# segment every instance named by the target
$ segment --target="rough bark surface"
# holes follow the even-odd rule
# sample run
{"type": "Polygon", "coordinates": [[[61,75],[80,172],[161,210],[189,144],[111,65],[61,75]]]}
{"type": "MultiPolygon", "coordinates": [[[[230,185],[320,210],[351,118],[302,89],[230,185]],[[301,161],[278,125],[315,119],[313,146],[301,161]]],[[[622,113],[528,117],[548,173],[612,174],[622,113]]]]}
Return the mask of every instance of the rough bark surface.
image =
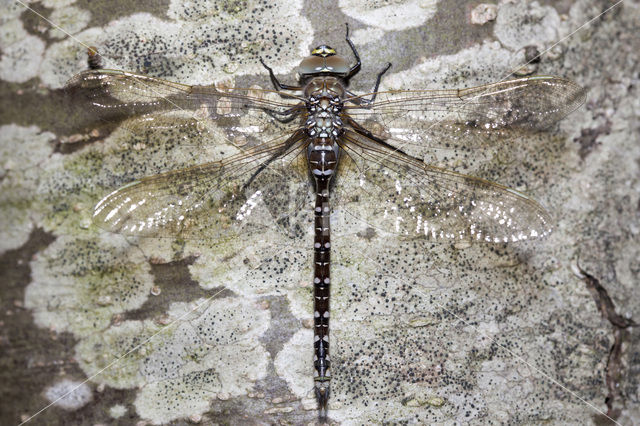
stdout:
{"type": "Polygon", "coordinates": [[[285,81],[293,82],[296,66],[312,47],[324,42],[345,53],[344,24],[348,22],[364,66],[349,88],[358,94],[371,90],[377,72],[391,62],[381,90],[457,88],[498,81],[515,72],[565,76],[590,90],[586,104],[546,133],[517,135],[490,150],[473,150],[466,165],[451,161],[444,149],[424,153],[426,159],[528,192],[550,211],[555,222],[553,235],[535,244],[453,246],[392,238],[355,224],[334,205],[332,248],[336,258],[332,271],[332,396],[328,418],[338,424],[467,422],[471,423],[634,424],[640,416],[640,334],[635,325],[640,318],[640,37],[640,1],[627,0],[609,10],[613,3],[606,0],[520,1],[481,5],[471,1],[330,2],[193,1],[188,10],[179,2],[129,2],[33,3],[30,7],[73,34],[73,40],[18,4],[5,0],[0,25],[0,406],[3,422],[17,424],[34,416],[32,424],[130,424],[141,420],[153,423],[247,424],[308,423],[316,420],[312,375],[311,209],[266,234],[226,241],[133,240],[99,231],[90,221],[92,206],[111,189],[139,177],[201,161],[223,149],[216,145],[180,146],[181,135],[158,131],[132,135],[135,123],[111,123],[95,128],[60,87],[86,65],[86,44],[98,47],[107,68],[133,70],[188,84],[270,85],[258,58],[263,57],[285,81]],[[522,67],[537,52],[544,52],[540,60],[522,67]]]}

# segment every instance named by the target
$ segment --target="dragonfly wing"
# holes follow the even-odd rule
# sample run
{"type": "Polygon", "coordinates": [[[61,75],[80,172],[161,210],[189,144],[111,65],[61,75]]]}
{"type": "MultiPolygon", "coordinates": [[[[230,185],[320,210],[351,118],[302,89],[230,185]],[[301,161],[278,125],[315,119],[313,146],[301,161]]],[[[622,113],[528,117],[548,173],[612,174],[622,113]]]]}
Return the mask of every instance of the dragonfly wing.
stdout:
{"type": "Polygon", "coordinates": [[[340,144],[346,155],[341,158],[338,173],[340,185],[336,185],[336,204],[363,220],[374,228],[404,236],[456,241],[510,242],[536,238],[547,235],[551,231],[550,216],[537,202],[523,194],[495,183],[432,166],[409,156],[389,146],[382,144],[350,129],[343,135],[340,144]]]}
{"type": "MultiPolygon", "coordinates": [[[[304,105],[295,97],[285,98],[273,90],[265,90],[257,87],[249,88],[220,88],[213,86],[190,86],[151,77],[118,70],[87,70],[73,77],[64,88],[70,99],[81,98],[88,102],[87,111],[93,120],[101,122],[119,122],[125,120],[144,121],[146,129],[155,127],[166,128],[170,126],[168,123],[177,116],[191,119],[193,125],[212,121],[225,128],[237,128],[243,126],[238,119],[252,111],[260,113],[258,118],[253,118],[254,122],[266,119],[265,109],[272,114],[283,116],[304,111],[304,105]]],[[[137,133],[138,128],[134,126],[129,129],[137,133]]]]}
{"type": "Polygon", "coordinates": [[[242,113],[251,108],[261,109],[266,108],[280,112],[300,103],[297,98],[286,99],[279,96],[276,91],[256,88],[217,88],[213,86],[191,86],[119,70],[87,70],[76,75],[65,86],[66,91],[78,90],[91,101],[95,107],[107,110],[117,109],[130,116],[154,111],[175,109],[196,110],[204,105],[208,108],[212,117],[233,112],[242,113]]]}
{"type": "Polygon", "coordinates": [[[493,145],[494,141],[511,137],[514,129],[520,131],[535,131],[547,128],[582,105],[586,98],[586,90],[571,80],[548,76],[533,76],[459,90],[416,90],[379,92],[375,104],[367,107],[350,106],[347,113],[382,139],[389,137],[402,142],[404,146],[471,148],[493,145]]]}
{"type": "Polygon", "coordinates": [[[276,221],[281,218],[298,212],[301,204],[309,197],[308,181],[304,162],[300,160],[302,149],[306,137],[303,132],[297,132],[285,141],[262,145],[219,162],[213,162],[144,178],[126,185],[103,198],[95,207],[93,220],[96,225],[106,230],[127,235],[216,240],[234,236],[244,226],[269,226],[265,219],[253,220],[258,214],[266,214],[269,219],[276,221]]]}

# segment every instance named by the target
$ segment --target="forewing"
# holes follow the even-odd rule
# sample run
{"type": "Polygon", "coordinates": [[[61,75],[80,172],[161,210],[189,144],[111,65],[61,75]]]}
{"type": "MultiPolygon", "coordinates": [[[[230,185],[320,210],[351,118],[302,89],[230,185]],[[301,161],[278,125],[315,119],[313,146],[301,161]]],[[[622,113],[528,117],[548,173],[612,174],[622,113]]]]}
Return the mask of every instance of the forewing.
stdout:
{"type": "Polygon", "coordinates": [[[380,137],[394,139],[404,146],[470,148],[483,147],[492,144],[494,140],[502,140],[511,136],[514,129],[521,131],[537,131],[548,127],[582,105],[586,98],[586,90],[571,80],[548,76],[537,76],[511,80],[459,90],[402,90],[379,92],[373,105],[351,105],[346,110],[351,117],[380,137]]]}
{"type": "Polygon", "coordinates": [[[508,242],[538,238],[546,235],[551,231],[550,216],[537,202],[523,194],[495,183],[432,166],[350,130],[341,137],[340,145],[344,153],[339,166],[338,177],[340,184],[336,186],[336,205],[364,221],[374,228],[408,237],[420,237],[439,240],[460,241],[508,242]]]}
{"type": "Polygon", "coordinates": [[[277,143],[272,141],[219,162],[214,162],[152,176],[131,183],[109,194],[98,203],[94,210],[93,220],[96,225],[106,230],[127,235],[189,239],[201,239],[222,240],[236,235],[243,228],[249,226],[267,227],[273,225],[269,222],[298,213],[301,204],[306,202],[309,195],[305,165],[300,156],[305,139],[304,133],[297,132],[288,139],[277,143]],[[265,215],[256,220],[257,215],[265,215]]]}
{"type": "MultiPolygon", "coordinates": [[[[159,117],[163,117],[168,113],[180,113],[192,118],[196,123],[203,120],[213,120],[223,127],[239,126],[232,120],[251,111],[268,111],[272,114],[282,114],[304,108],[296,97],[284,98],[274,91],[257,88],[227,88],[211,86],[190,86],[128,72],[115,70],[87,70],[73,77],[65,87],[65,92],[74,99],[79,98],[88,101],[88,109],[97,119],[109,122],[140,117],[144,119],[148,128],[154,126],[159,117]]],[[[159,125],[166,126],[166,119],[161,119],[159,125]]]]}

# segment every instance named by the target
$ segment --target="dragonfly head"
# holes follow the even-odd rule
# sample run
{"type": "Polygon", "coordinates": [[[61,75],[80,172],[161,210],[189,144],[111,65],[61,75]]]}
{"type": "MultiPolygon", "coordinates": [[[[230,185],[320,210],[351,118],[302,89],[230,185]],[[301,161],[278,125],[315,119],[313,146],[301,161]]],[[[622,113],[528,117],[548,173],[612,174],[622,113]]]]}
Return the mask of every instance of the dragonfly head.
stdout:
{"type": "Polygon", "coordinates": [[[311,50],[311,56],[305,58],[301,63],[298,70],[299,74],[302,78],[324,75],[328,75],[338,77],[343,77],[347,75],[351,68],[347,60],[341,56],[337,55],[335,49],[327,45],[321,45],[311,50]]]}

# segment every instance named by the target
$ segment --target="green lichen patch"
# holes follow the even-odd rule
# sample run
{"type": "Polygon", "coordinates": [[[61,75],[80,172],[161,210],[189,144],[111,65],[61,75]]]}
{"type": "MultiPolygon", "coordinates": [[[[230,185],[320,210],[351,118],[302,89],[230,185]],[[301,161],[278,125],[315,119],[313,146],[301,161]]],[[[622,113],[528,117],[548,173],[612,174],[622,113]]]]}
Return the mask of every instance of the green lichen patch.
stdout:
{"type": "Polygon", "coordinates": [[[256,382],[265,377],[269,356],[257,339],[267,330],[270,320],[269,311],[257,307],[252,301],[233,298],[222,299],[202,299],[189,303],[174,303],[163,321],[165,327],[152,320],[140,321],[128,321],[110,328],[106,332],[89,336],[78,344],[76,351],[81,366],[89,377],[99,372],[92,380],[118,388],[139,388],[134,405],[139,415],[158,424],[207,412],[212,400],[246,395],[256,382]]]}
{"type": "Polygon", "coordinates": [[[0,126],[0,215],[2,219],[0,230],[0,253],[21,246],[27,239],[33,228],[33,224],[36,219],[30,210],[37,200],[36,190],[41,174],[40,167],[52,153],[53,149],[51,142],[54,138],[53,134],[46,132],[42,132],[34,126],[26,128],[14,125],[0,126]]]}
{"type": "Polygon", "coordinates": [[[49,30],[50,37],[59,39],[66,38],[68,33],[74,34],[79,32],[87,26],[91,18],[90,12],[81,9],[75,6],[65,6],[56,8],[53,10],[49,18],[53,22],[60,27],[64,29],[67,33],[64,33],[54,27],[49,30]]]}
{"type": "MultiPolygon", "coordinates": [[[[45,43],[39,38],[24,31],[16,31],[20,35],[12,34],[12,40],[4,40],[3,45],[2,53],[0,57],[0,79],[11,82],[18,83],[23,83],[37,76],[38,69],[42,61],[42,56],[45,50],[45,43]]],[[[14,30],[13,26],[20,27],[19,23],[13,24],[11,22],[3,24],[0,31],[10,33],[14,30]]]]}
{"type": "Polygon", "coordinates": [[[213,254],[203,253],[189,269],[193,277],[205,288],[215,288],[224,282],[228,288],[238,294],[249,296],[283,294],[298,287],[300,280],[310,281],[312,272],[309,261],[311,256],[305,245],[301,244],[309,239],[291,241],[271,229],[266,229],[264,233],[251,233],[243,237],[241,245],[238,241],[230,241],[226,250],[216,250],[213,254]]]}
{"type": "Polygon", "coordinates": [[[388,1],[379,2],[375,1],[349,0],[341,0],[340,7],[343,13],[353,18],[363,22],[368,26],[381,28],[386,31],[399,31],[414,27],[418,27],[424,24],[435,15],[439,1],[435,0],[388,1]]]}
{"type": "Polygon", "coordinates": [[[63,379],[47,388],[44,392],[45,397],[55,406],[67,411],[76,411],[92,401],[93,397],[91,389],[86,383],[67,379],[63,379]]]}
{"type": "Polygon", "coordinates": [[[313,371],[312,356],[300,356],[301,353],[308,352],[309,345],[313,342],[313,331],[309,329],[300,329],[288,341],[277,355],[274,361],[274,366],[277,374],[285,380],[294,394],[303,399],[313,399],[313,371]]]}
{"type": "MultiPolygon", "coordinates": [[[[152,75],[195,84],[210,84],[214,81],[226,78],[229,74],[245,75],[264,71],[257,59],[260,55],[277,69],[290,69],[297,65],[301,54],[306,53],[311,38],[308,23],[300,13],[302,2],[282,4],[255,0],[241,4],[242,13],[236,12],[240,5],[234,1],[215,2],[207,1],[190,2],[188,6],[181,2],[173,2],[169,7],[168,15],[172,20],[160,19],[147,13],[140,13],[121,18],[102,28],[90,28],[75,35],[76,39],[81,40],[85,45],[96,46],[104,60],[106,68],[143,72],[152,75]]],[[[50,87],[61,87],[72,74],[86,67],[86,47],[73,40],[67,39],[51,46],[47,51],[41,68],[41,77],[50,87]]],[[[78,22],[85,20],[81,9],[76,11],[78,22]]]]}
{"type": "Polygon", "coordinates": [[[125,406],[121,404],[116,404],[109,408],[109,414],[112,418],[117,419],[122,417],[126,414],[127,410],[125,406]]]}
{"type": "Polygon", "coordinates": [[[25,306],[33,310],[35,321],[39,326],[54,329],[59,332],[68,331],[77,336],[86,336],[107,328],[115,315],[140,307],[148,297],[153,281],[148,263],[140,250],[129,245],[123,238],[106,240],[90,239],[82,239],[66,236],[59,238],[42,252],[31,263],[32,281],[27,288],[25,298],[25,306]]]}
{"type": "Polygon", "coordinates": [[[495,26],[494,33],[502,44],[514,50],[520,49],[528,45],[536,45],[540,47],[545,47],[557,42],[560,37],[559,31],[563,31],[562,26],[561,19],[556,9],[550,6],[542,6],[535,2],[530,4],[520,3],[505,4],[500,7],[495,26]]]}

